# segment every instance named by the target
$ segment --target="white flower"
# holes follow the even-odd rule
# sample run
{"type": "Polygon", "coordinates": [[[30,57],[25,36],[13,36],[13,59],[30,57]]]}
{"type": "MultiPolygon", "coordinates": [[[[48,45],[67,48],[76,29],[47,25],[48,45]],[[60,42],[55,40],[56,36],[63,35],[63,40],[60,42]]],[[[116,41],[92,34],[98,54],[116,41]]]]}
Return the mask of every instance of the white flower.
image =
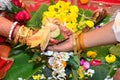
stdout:
{"type": "Polygon", "coordinates": [[[48,61],[48,62],[51,66],[54,65],[54,57],[50,57],[48,61]]]}
{"type": "Polygon", "coordinates": [[[20,77],[19,76],[18,80],[26,80],[24,79],[20,77]]]}
{"type": "Polygon", "coordinates": [[[52,56],[54,52],[52,51],[49,51],[45,52],[41,53],[41,54],[49,56],[52,56]]]}
{"type": "Polygon", "coordinates": [[[103,80],[113,80],[113,77],[108,76],[103,80]]]}
{"type": "Polygon", "coordinates": [[[0,10],[5,10],[7,8],[9,10],[11,10],[12,6],[11,2],[9,1],[11,0],[0,0],[0,10]]]}
{"type": "Polygon", "coordinates": [[[43,73],[40,77],[40,79],[45,79],[45,77],[43,73]]]}
{"type": "Polygon", "coordinates": [[[68,52],[60,52],[59,55],[61,55],[61,60],[65,61],[69,61],[67,60],[71,57],[70,56],[68,52]]]}
{"type": "Polygon", "coordinates": [[[92,77],[95,72],[96,71],[92,69],[88,69],[87,72],[86,72],[83,74],[88,75],[92,77]]]}

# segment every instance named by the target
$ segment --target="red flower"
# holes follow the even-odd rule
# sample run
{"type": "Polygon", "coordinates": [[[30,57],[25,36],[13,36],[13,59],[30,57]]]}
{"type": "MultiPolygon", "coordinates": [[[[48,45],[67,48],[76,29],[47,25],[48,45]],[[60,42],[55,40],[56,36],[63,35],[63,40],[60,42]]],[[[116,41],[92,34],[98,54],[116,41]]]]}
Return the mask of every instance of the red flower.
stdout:
{"type": "Polygon", "coordinates": [[[95,66],[100,66],[101,65],[101,61],[99,60],[92,60],[91,62],[90,60],[90,65],[95,66]]]}
{"type": "Polygon", "coordinates": [[[17,13],[16,12],[15,19],[19,22],[25,22],[29,20],[30,18],[30,14],[25,10],[22,11],[17,13]]]}
{"type": "Polygon", "coordinates": [[[13,59],[9,59],[1,57],[0,58],[0,80],[5,77],[7,71],[9,70],[13,63],[13,59]]]}
{"type": "Polygon", "coordinates": [[[22,1],[20,0],[12,0],[12,3],[16,6],[21,8],[22,6],[22,1]]]}

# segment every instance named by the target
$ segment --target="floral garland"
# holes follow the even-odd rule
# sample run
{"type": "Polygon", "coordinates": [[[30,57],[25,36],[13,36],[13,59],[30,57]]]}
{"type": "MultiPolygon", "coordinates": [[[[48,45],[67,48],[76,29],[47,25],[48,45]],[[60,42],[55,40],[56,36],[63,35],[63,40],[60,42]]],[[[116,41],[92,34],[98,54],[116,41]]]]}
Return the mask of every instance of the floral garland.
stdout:
{"type": "MultiPolygon", "coordinates": [[[[11,51],[11,58],[14,58],[15,61],[13,65],[7,73],[4,79],[2,80],[7,79],[12,80],[13,78],[16,80],[16,79],[21,80],[27,79],[36,80],[42,80],[40,79],[47,80],[45,79],[50,80],[57,79],[62,80],[66,79],[81,80],[88,80],[92,79],[99,80],[109,80],[114,75],[113,71],[114,73],[116,70],[120,65],[118,64],[117,64],[119,60],[118,51],[117,53],[119,45],[115,46],[106,46],[94,48],[87,49],[83,51],[80,57],[79,57],[72,52],[55,52],[51,51],[41,52],[37,49],[26,49],[26,46],[21,45],[23,46],[16,45],[18,46],[13,46],[13,48],[11,51]],[[105,68],[102,68],[107,65],[108,66],[106,71],[107,72],[100,76],[103,76],[98,78],[96,76],[100,75],[97,73],[103,73],[98,70],[95,69],[98,68],[101,70],[105,68]],[[17,74],[16,75],[12,74],[12,72],[16,72],[17,74]],[[23,73],[20,73],[19,72],[21,68],[21,72],[23,71],[23,73]],[[22,59],[25,61],[21,62],[21,60],[22,59]],[[114,53],[114,50],[116,50],[116,53],[114,53]],[[103,52],[105,53],[104,55],[101,53],[103,52]],[[100,50],[104,50],[102,52],[100,50]],[[9,76],[12,75],[12,77],[9,76]],[[24,50],[22,49],[25,48],[24,50]],[[110,74],[105,74],[108,73],[110,74]]],[[[31,16],[29,11],[27,7],[28,4],[25,4],[27,0],[11,0],[13,1],[7,0],[1,0],[2,5],[0,5],[0,9],[4,12],[7,10],[9,11],[6,13],[12,15],[12,18],[7,16],[10,20],[14,20],[19,22],[20,24],[24,24],[29,27],[30,25],[34,23],[35,19],[39,17],[33,17],[36,16],[42,16],[42,20],[36,20],[43,24],[39,26],[46,25],[46,19],[49,18],[56,18],[60,21],[60,25],[61,24],[75,33],[79,31],[86,31],[86,29],[90,30],[94,29],[99,28],[98,26],[94,27],[96,24],[91,20],[92,12],[92,11],[80,9],[77,6],[73,5],[72,6],[70,2],[59,1],[55,3],[52,4],[52,0],[51,1],[51,3],[46,10],[42,10],[48,7],[45,5],[36,12],[31,16]],[[43,14],[38,14],[36,13],[41,13],[39,12],[43,12],[43,14]],[[85,14],[88,13],[90,14],[85,14]]],[[[104,19],[102,24],[106,22],[108,22],[108,20],[106,20],[110,17],[106,17],[108,18],[104,19]]],[[[1,42],[5,42],[3,38],[0,38],[1,42]]],[[[32,0],[28,0],[31,2],[32,4],[32,0]]],[[[100,24],[99,26],[101,26],[101,22],[100,24]]]]}

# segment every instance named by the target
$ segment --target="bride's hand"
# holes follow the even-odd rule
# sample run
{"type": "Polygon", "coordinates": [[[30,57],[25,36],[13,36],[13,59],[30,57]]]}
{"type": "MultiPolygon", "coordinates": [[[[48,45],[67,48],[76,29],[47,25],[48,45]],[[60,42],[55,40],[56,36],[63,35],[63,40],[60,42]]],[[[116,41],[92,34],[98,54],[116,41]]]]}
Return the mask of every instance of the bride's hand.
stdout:
{"type": "Polygon", "coordinates": [[[74,50],[74,43],[72,34],[69,38],[61,43],[60,43],[56,45],[50,46],[49,45],[47,49],[49,50],[56,51],[70,51],[74,50]]]}

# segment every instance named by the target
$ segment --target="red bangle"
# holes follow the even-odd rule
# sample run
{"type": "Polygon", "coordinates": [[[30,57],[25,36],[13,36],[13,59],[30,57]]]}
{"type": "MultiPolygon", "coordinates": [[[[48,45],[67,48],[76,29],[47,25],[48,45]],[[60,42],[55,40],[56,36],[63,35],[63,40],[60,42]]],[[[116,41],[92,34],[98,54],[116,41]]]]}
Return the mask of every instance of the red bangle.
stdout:
{"type": "Polygon", "coordinates": [[[15,28],[18,23],[19,22],[14,22],[12,26],[11,27],[8,37],[9,40],[12,40],[12,36],[15,28]]]}

